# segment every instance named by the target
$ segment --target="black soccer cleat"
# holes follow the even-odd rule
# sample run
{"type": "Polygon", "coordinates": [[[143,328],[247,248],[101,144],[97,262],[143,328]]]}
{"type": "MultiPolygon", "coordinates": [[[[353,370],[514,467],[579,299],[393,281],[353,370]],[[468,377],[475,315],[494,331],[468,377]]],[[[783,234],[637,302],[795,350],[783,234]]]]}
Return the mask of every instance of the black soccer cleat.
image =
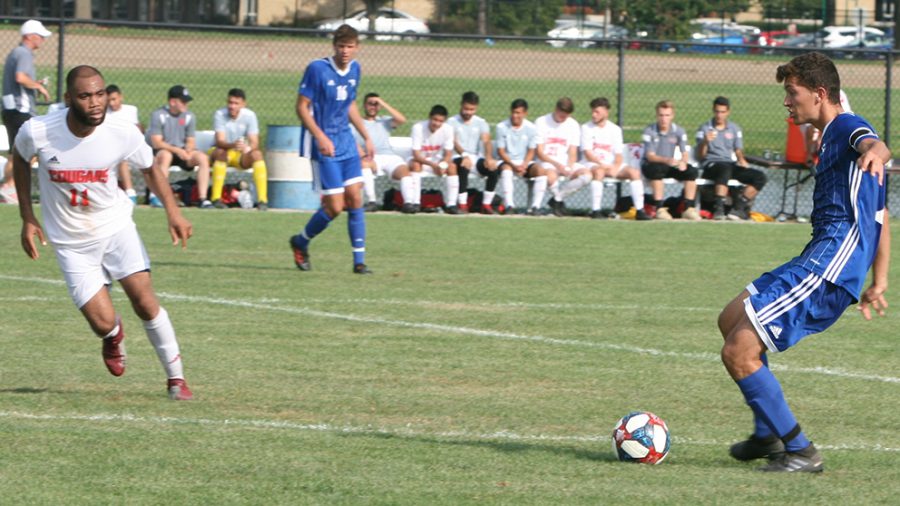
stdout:
{"type": "Polygon", "coordinates": [[[366,264],[361,263],[359,264],[355,264],[353,268],[353,273],[356,274],[366,275],[367,274],[373,274],[373,272],[367,268],[366,264]]]}
{"type": "Polygon", "coordinates": [[[289,241],[294,257],[295,264],[298,269],[302,271],[311,271],[310,256],[307,248],[301,248],[295,244],[295,239],[300,236],[296,235],[291,237],[289,241]]]}
{"type": "Polygon", "coordinates": [[[751,435],[747,440],[736,443],[731,446],[729,452],[732,457],[741,461],[748,461],[763,458],[770,458],[782,454],[785,450],[783,442],[777,437],[773,435],[761,438],[751,435]]]}
{"type": "Polygon", "coordinates": [[[768,472],[780,472],[791,473],[795,472],[810,473],[819,473],[824,471],[823,459],[821,455],[811,442],[808,447],[797,452],[785,452],[772,459],[769,464],[758,468],[759,471],[768,472]]]}

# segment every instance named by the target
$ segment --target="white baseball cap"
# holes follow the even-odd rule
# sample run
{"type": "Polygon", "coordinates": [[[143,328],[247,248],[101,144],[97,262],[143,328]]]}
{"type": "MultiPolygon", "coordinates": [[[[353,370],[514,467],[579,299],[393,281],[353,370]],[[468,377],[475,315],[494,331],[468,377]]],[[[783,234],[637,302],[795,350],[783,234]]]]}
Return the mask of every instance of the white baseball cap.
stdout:
{"type": "Polygon", "coordinates": [[[32,19],[27,21],[21,26],[20,30],[20,34],[23,36],[31,34],[36,34],[46,38],[53,34],[48,30],[45,27],[41,22],[37,20],[32,19]]]}

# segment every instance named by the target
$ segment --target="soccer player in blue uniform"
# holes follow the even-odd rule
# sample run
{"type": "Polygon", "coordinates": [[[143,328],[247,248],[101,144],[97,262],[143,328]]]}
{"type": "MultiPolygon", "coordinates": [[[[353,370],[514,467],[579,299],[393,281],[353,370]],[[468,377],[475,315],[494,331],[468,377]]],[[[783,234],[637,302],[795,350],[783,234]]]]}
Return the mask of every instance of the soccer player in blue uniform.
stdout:
{"type": "Polygon", "coordinates": [[[723,362],[753,412],[755,429],[749,439],[732,445],[730,455],[743,461],[766,457],[770,461],[759,470],[773,472],[822,472],[822,457],[803,432],[785,400],[780,384],[768,368],[767,352],[784,352],[807,335],[823,331],[834,323],[849,305],[856,303],[865,318],[870,319],[872,309],[883,316],[889,264],[888,214],[885,208],[884,166],[891,158],[890,151],[864,119],[842,109],[839,102],[840,80],[834,64],[822,54],[813,52],[799,56],[777,69],[776,78],[785,88],[784,105],[796,124],[809,123],[824,132],[815,173],[814,205],[811,220],[813,229],[812,238],[800,255],[755,280],[724,308],[717,323],[725,340],[721,355],[723,362]],[[873,272],[871,286],[863,291],[867,273],[871,266],[873,272]]]}
{"type": "Polygon", "coordinates": [[[354,264],[353,272],[359,274],[371,274],[365,263],[365,222],[361,188],[363,181],[358,148],[350,127],[351,122],[364,140],[367,153],[374,157],[374,149],[364,123],[355,105],[355,100],[360,80],[360,65],[353,59],[359,47],[358,32],[348,25],[340,25],[333,34],[334,56],[312,61],[307,67],[299,87],[296,109],[303,126],[301,134],[300,155],[311,159],[315,183],[322,196],[322,205],[310,219],[302,232],[289,238],[296,265],[303,272],[311,269],[308,247],[311,240],[319,234],[346,208],[348,215],[348,229],[352,247],[354,264]]]}

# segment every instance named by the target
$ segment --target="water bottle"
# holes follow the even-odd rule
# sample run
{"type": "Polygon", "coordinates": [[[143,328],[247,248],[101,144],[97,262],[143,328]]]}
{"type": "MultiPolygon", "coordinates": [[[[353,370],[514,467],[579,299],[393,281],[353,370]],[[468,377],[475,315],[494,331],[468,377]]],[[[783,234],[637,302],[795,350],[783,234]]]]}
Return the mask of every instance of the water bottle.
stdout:
{"type": "Polygon", "coordinates": [[[253,209],[253,199],[251,193],[247,190],[239,191],[237,199],[239,204],[242,209],[253,209]]]}

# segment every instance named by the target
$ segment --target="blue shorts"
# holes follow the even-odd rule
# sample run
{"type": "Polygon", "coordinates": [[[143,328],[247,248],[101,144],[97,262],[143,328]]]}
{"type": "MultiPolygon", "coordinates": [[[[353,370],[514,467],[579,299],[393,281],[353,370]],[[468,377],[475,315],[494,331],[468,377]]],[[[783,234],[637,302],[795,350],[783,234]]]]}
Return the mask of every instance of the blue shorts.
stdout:
{"type": "Polygon", "coordinates": [[[312,161],[313,177],[315,184],[315,188],[323,195],[331,195],[343,193],[345,187],[362,181],[361,162],[358,155],[352,157],[340,160],[335,160],[329,157],[320,158],[312,161]]]}
{"type": "Polygon", "coordinates": [[[746,312],[757,333],[768,349],[773,352],[784,351],[797,343],[807,335],[823,331],[833,324],[854,301],[854,297],[846,290],[801,267],[790,264],[785,264],[753,281],[747,288],[751,295],[744,302],[746,312]]]}

